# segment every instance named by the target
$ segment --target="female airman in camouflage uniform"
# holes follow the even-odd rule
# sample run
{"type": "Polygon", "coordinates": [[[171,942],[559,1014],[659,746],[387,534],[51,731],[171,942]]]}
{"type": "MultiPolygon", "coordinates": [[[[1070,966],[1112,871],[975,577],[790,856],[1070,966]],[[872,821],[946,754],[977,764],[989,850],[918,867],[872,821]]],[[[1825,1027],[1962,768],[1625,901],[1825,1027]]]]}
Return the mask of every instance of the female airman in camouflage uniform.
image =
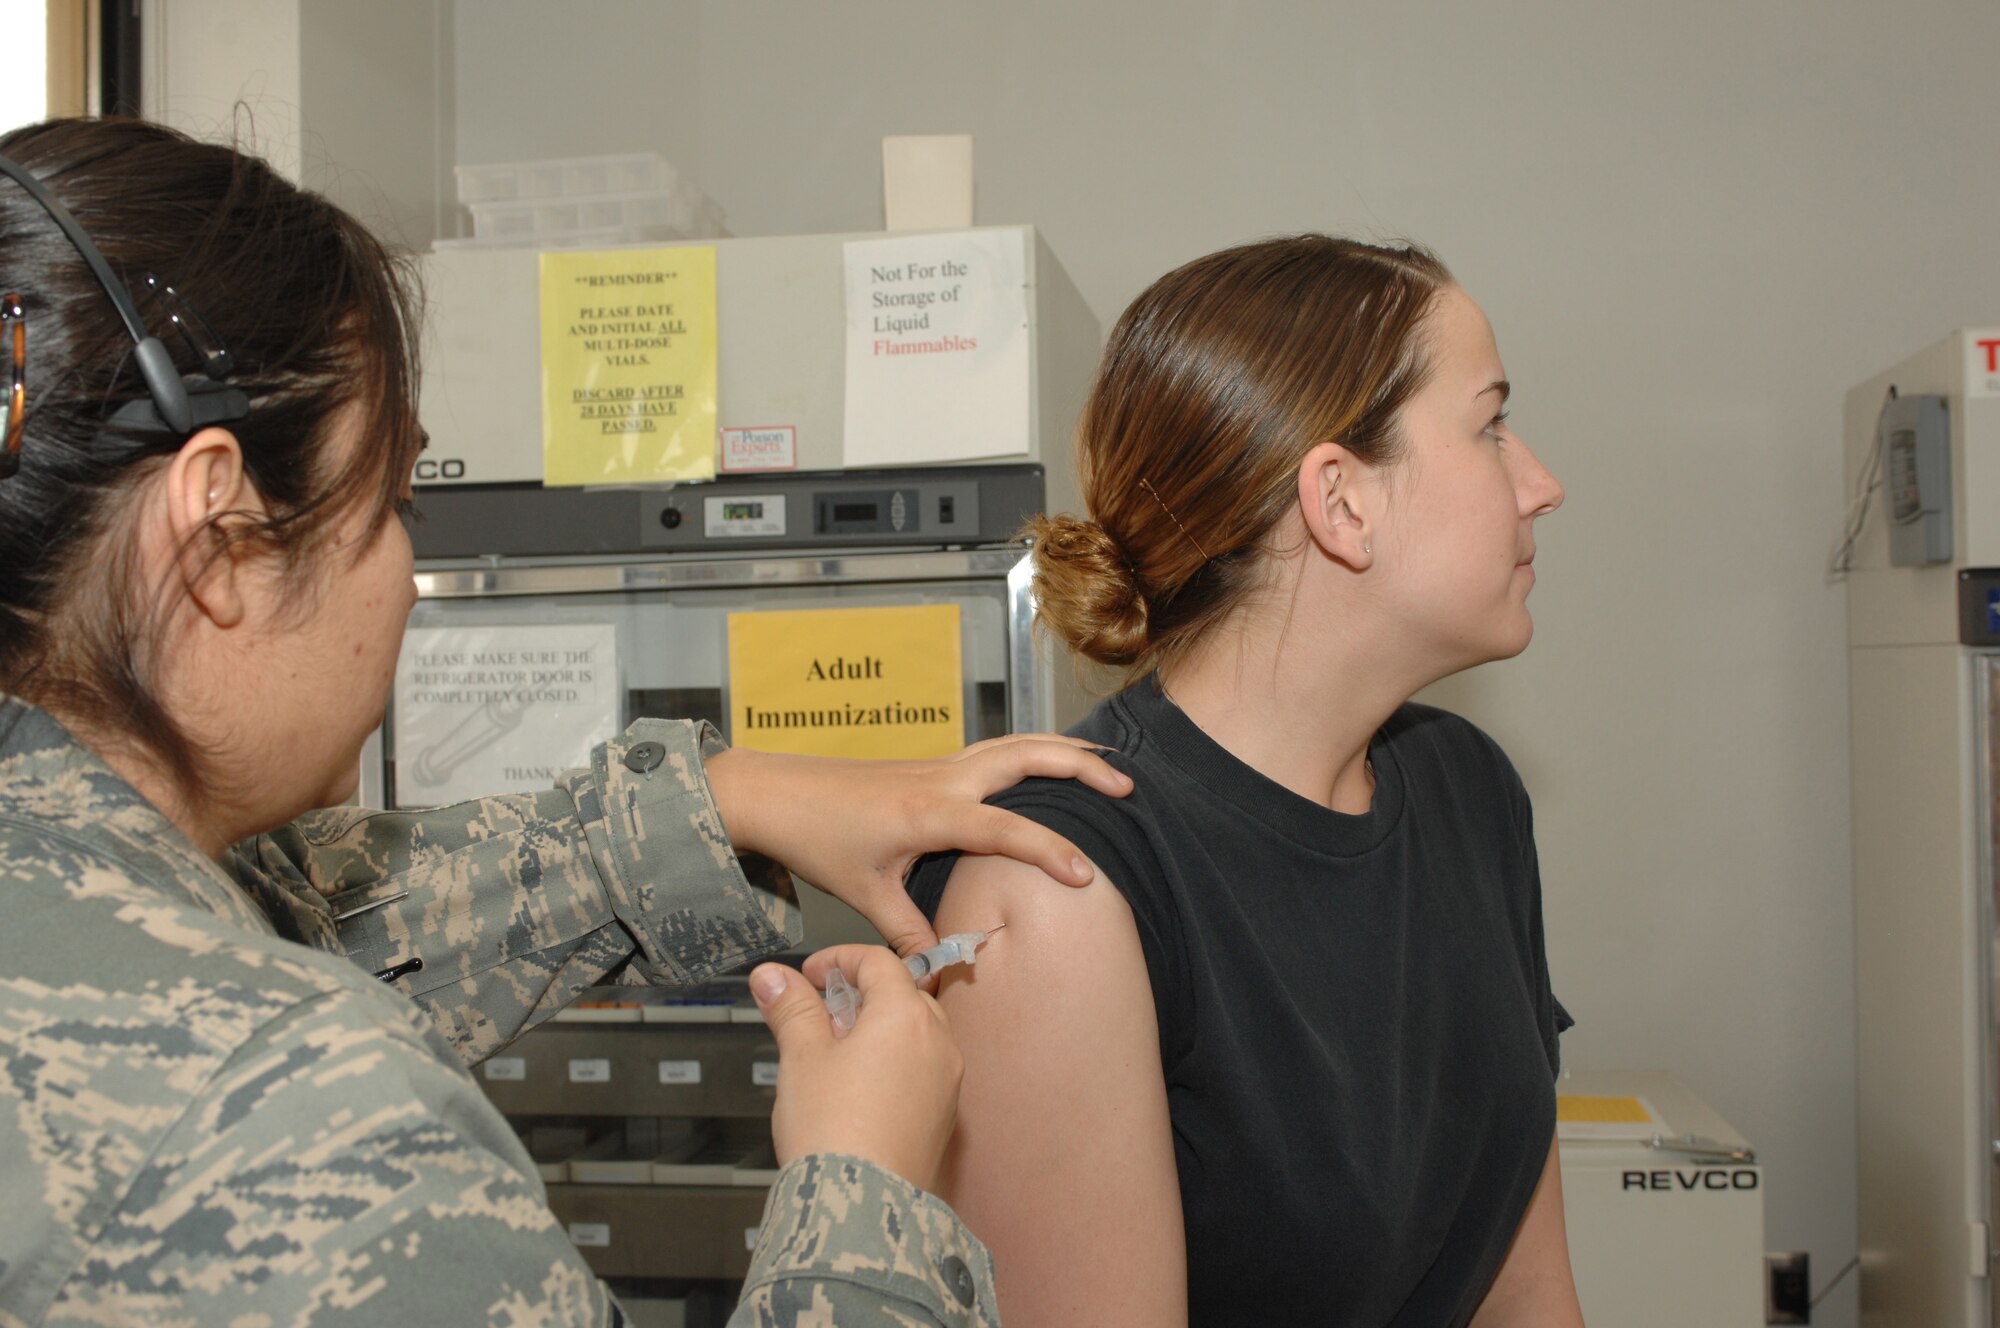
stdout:
{"type": "MultiPolygon", "coordinates": [[[[0,483],[0,1196],[0,1324],[620,1324],[623,1314],[564,1237],[523,1148],[465,1070],[595,982],[693,983],[798,942],[801,930],[783,860],[846,897],[905,949],[931,938],[900,886],[916,854],[948,845],[1020,855],[1074,881],[1081,867],[1068,843],[978,803],[1026,773],[1079,776],[1114,793],[1126,782],[1077,748],[1039,739],[984,745],[946,763],[829,763],[727,751],[705,725],[642,720],[550,789],[409,814],[331,807],[351,794],[361,741],[379,720],[412,595],[410,542],[396,519],[417,449],[412,301],[402,270],[356,222],[252,158],[136,122],[52,122],[0,139],[0,355],[12,370],[0,483]],[[424,966],[388,985],[369,975],[415,958],[424,966]]],[[[960,1063],[940,1013],[887,951],[850,946],[808,965],[817,980],[836,962],[868,997],[861,1024],[837,1042],[806,979],[770,964],[752,978],[783,1055],[774,1127],[782,1160],[737,1321],[764,1324],[993,1322],[989,1259],[927,1185],[950,1128],[960,1063]]]]}

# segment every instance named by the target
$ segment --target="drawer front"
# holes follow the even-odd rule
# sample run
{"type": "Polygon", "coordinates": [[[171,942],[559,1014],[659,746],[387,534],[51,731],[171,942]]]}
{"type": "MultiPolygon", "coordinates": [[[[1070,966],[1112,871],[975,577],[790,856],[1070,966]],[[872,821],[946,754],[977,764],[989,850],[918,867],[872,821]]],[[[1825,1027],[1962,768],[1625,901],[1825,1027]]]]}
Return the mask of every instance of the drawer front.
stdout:
{"type": "Polygon", "coordinates": [[[684,1026],[556,1024],[536,1029],[472,1071],[486,1093],[504,1115],[680,1116],[722,1118],[768,1118],[775,1098],[776,1044],[765,1027],[748,1025],[684,1026]]]}
{"type": "Polygon", "coordinates": [[[599,1276],[741,1280],[748,1271],[754,1234],[761,1223],[768,1190],[718,1187],[580,1185],[565,1184],[548,1187],[550,1207],[571,1234],[587,1263],[599,1276]]]}

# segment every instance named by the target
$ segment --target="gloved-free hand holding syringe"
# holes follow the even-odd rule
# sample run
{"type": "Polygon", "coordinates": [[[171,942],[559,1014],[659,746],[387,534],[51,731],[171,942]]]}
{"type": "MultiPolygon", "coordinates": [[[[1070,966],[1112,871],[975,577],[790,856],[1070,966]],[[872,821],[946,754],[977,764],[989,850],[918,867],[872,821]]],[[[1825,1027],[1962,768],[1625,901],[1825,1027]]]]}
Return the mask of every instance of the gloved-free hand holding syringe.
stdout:
{"type": "MultiPolygon", "coordinates": [[[[913,977],[919,981],[945,967],[959,963],[976,964],[978,947],[987,940],[991,931],[976,931],[954,934],[943,938],[938,944],[902,961],[913,977]]],[[[858,1016],[861,1000],[860,994],[836,965],[829,970],[825,990],[825,1001],[836,1036],[844,1035],[852,1029],[858,1016]]],[[[1007,925],[1003,922],[991,930],[996,931],[1007,925]]]]}

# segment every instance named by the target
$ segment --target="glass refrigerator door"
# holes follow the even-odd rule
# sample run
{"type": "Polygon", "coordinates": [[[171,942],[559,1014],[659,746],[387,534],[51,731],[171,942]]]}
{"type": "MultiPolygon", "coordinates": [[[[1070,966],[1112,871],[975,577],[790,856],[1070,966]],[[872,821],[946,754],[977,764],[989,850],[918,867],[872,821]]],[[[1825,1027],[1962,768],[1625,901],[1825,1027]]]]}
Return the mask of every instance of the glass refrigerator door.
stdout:
{"type": "MultiPolygon", "coordinates": [[[[561,771],[587,762],[589,749],[640,717],[707,719],[732,742],[728,647],[731,615],[932,605],[955,605],[958,628],[958,710],[951,726],[952,748],[1033,724],[1033,711],[1021,716],[1024,680],[1014,676],[1026,609],[1012,550],[877,555],[865,558],[769,558],[670,564],[576,565],[420,574],[421,599],[412,613],[382,738],[380,777],[363,799],[394,807],[433,805],[500,793],[546,789],[561,771]]],[[[802,882],[808,948],[877,937],[856,914],[802,882]]],[[[753,735],[742,735],[743,745],[769,746],[753,735]]]]}

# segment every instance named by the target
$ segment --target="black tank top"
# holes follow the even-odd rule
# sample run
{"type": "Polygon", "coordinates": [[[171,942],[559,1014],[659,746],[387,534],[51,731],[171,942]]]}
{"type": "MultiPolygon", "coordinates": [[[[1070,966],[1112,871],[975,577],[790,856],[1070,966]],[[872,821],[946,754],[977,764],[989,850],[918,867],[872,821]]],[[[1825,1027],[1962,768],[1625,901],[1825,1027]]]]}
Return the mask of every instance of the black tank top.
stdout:
{"type": "MultiPolygon", "coordinates": [[[[1365,816],[1340,815],[1265,778],[1212,741],[1148,680],[1101,704],[1071,732],[1106,745],[1137,786],[1126,800],[1104,798],[1075,781],[1031,780],[991,800],[1069,836],[1128,896],[1155,998],[1185,1222],[1191,1324],[1451,1325],[1469,1321],[1498,1270],[1542,1172],[1554,1134],[1558,1033],[1570,1022],[1549,988],[1530,802],[1506,755],[1473,724],[1431,707],[1404,705],[1374,738],[1375,803],[1365,816]]],[[[909,886],[918,904],[935,917],[956,855],[923,860],[909,886]]]]}

